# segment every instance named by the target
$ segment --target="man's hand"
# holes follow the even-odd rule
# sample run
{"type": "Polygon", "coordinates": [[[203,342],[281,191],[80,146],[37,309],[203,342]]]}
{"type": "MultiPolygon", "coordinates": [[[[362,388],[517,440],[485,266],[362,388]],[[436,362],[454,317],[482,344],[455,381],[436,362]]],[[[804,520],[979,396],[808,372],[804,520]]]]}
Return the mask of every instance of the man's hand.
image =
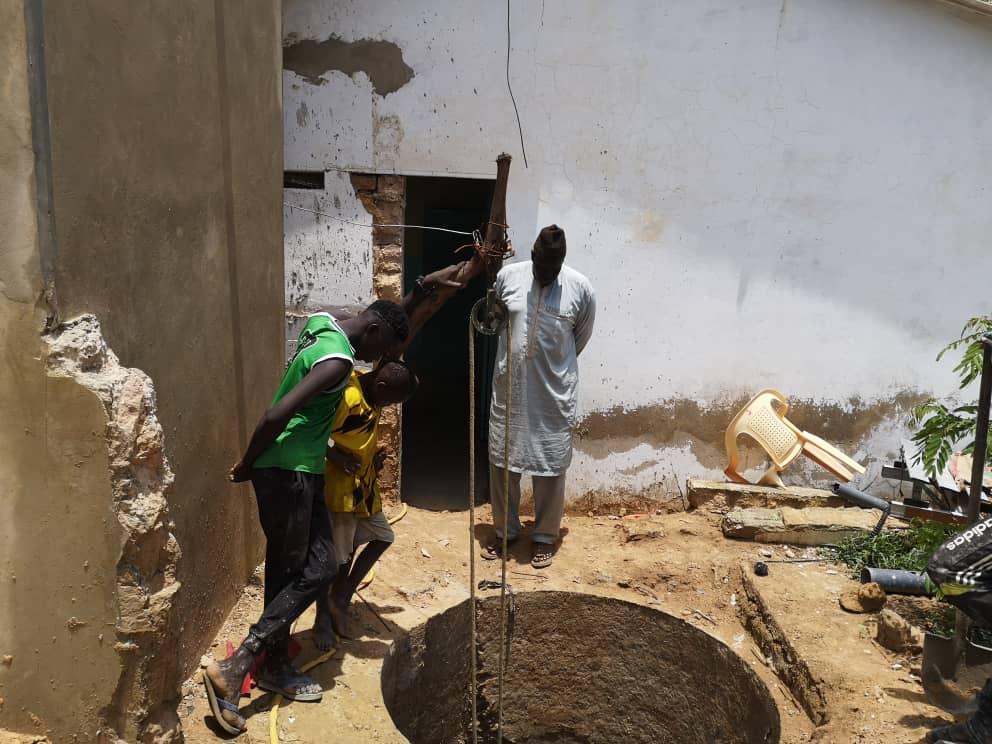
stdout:
{"type": "Polygon", "coordinates": [[[376,471],[381,470],[385,463],[387,458],[388,452],[386,448],[379,448],[376,453],[374,457],[374,464],[376,471]]]}
{"type": "Polygon", "coordinates": [[[352,475],[356,474],[360,468],[360,461],[357,456],[338,447],[328,449],[327,456],[328,461],[336,468],[347,474],[352,475]]]}
{"type": "Polygon", "coordinates": [[[434,272],[424,277],[423,284],[423,288],[426,293],[430,294],[440,287],[446,287],[460,289],[466,286],[464,282],[455,281],[453,277],[461,271],[465,264],[464,261],[434,272]]]}
{"type": "Polygon", "coordinates": [[[244,464],[243,461],[238,461],[230,470],[228,476],[230,482],[235,483],[240,483],[250,480],[252,469],[244,464]]]}

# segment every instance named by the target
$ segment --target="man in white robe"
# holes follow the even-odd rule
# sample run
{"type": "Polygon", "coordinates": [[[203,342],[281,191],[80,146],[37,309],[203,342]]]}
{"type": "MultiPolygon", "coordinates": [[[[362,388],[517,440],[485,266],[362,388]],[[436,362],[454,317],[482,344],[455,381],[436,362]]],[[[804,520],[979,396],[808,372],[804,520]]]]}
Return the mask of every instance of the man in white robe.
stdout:
{"type": "Polygon", "coordinates": [[[551,565],[554,546],[558,539],[564,506],[565,474],[572,458],[572,433],[576,424],[578,369],[577,359],[592,335],[595,316],[595,295],[587,277],[565,265],[566,244],[564,231],[555,224],[542,229],[532,249],[531,261],[506,265],[499,273],[494,285],[498,297],[506,306],[511,324],[510,349],[501,333],[494,376],[489,435],[490,493],[497,539],[483,550],[483,558],[494,559],[501,557],[505,481],[509,479],[507,540],[514,541],[520,534],[519,508],[521,475],[532,475],[536,517],[532,538],[532,565],[537,569],[551,565]],[[506,391],[508,377],[512,377],[512,395],[509,421],[510,445],[508,462],[503,455],[507,428],[506,391]],[[513,373],[508,376],[508,355],[513,373]]]}

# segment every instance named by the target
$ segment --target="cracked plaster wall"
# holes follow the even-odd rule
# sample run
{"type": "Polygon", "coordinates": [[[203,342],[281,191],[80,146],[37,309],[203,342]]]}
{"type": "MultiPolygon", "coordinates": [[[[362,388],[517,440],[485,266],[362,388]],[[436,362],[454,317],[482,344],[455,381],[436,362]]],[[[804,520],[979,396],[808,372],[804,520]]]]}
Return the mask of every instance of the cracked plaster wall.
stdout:
{"type": "MultiPolygon", "coordinates": [[[[935,365],[935,353],[971,315],[989,311],[986,279],[992,267],[986,173],[992,92],[977,71],[992,63],[992,27],[987,17],[928,0],[792,0],[604,3],[560,0],[512,4],[512,78],[531,167],[525,169],[505,79],[505,6],[475,1],[445,6],[396,0],[376,4],[287,0],[284,5],[284,42],[384,40],[398,47],[413,76],[401,88],[381,95],[363,71],[327,65],[316,82],[284,69],[285,167],[387,173],[492,177],[494,156],[504,150],[514,155],[508,199],[510,233],[522,258],[541,224],[563,224],[569,237],[569,263],[590,276],[599,296],[598,330],[581,361],[580,407],[586,420],[570,474],[569,498],[605,499],[610,491],[677,496],[674,481],[722,471],[720,427],[697,427],[685,408],[693,405],[725,425],[738,402],[762,387],[776,386],[814,412],[807,425],[871,463],[870,481],[906,433],[907,406],[920,395],[953,391],[952,364],[935,365]],[[654,417],[648,431],[631,435],[630,417],[654,417]]],[[[813,470],[796,470],[799,480],[818,477],[813,470]]]]}
{"type": "Polygon", "coordinates": [[[283,366],[283,270],[281,200],[280,2],[180,1],[148,7],[124,0],[94,4],[26,0],[0,6],[3,70],[0,74],[0,233],[5,237],[0,259],[0,401],[0,655],[10,660],[0,665],[0,728],[43,734],[58,742],[114,739],[169,744],[179,742],[171,709],[180,683],[195,666],[261,557],[261,537],[250,487],[229,485],[225,476],[277,386],[283,366]],[[85,374],[55,372],[43,330],[48,312],[60,313],[55,321],[90,316],[101,325],[100,340],[120,359],[121,391],[102,397],[85,374]],[[49,128],[54,251],[46,262],[41,255],[30,105],[25,4],[42,18],[47,91],[43,113],[49,128]],[[135,425],[133,451],[114,438],[114,431],[129,421],[135,425]],[[131,511],[121,489],[127,482],[149,497],[131,511]],[[148,541],[128,542],[134,532],[146,534],[148,541]],[[45,287],[55,287],[49,303],[42,302],[45,287]]]}
{"type": "Polygon", "coordinates": [[[42,335],[46,312],[37,304],[43,285],[39,253],[24,11],[20,3],[0,3],[0,93],[0,194],[0,232],[4,237],[0,258],[0,391],[4,414],[0,419],[0,714],[0,730],[15,729],[38,735],[58,731],[58,741],[94,741],[101,722],[100,710],[111,698],[119,669],[113,635],[117,535],[110,497],[110,473],[102,406],[96,397],[72,381],[48,377],[42,335]],[[87,624],[85,628],[70,629],[70,617],[87,624]],[[109,497],[102,503],[90,503],[94,493],[109,497]],[[107,643],[100,643],[99,633],[107,633],[107,643]]]}

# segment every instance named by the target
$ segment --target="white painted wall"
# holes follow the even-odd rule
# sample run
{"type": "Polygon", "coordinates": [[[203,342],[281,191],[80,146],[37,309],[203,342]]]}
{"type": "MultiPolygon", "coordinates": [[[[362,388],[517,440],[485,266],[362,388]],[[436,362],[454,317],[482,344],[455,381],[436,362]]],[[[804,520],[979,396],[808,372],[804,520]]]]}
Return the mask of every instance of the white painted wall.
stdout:
{"type": "Polygon", "coordinates": [[[371,301],[372,289],[371,228],[362,226],[371,224],[371,218],[357,197],[348,174],[339,170],[326,173],[324,190],[284,189],[284,215],[286,282],[285,296],[287,308],[305,311],[319,309],[331,305],[362,304],[371,301]],[[333,215],[337,220],[324,215],[333,215]]]}
{"type": "MultiPolygon", "coordinates": [[[[928,0],[624,0],[514,0],[512,74],[530,166],[525,169],[505,79],[506,7],[494,2],[285,0],[284,33],[302,38],[382,39],[397,43],[416,77],[385,99],[373,93],[366,75],[328,72],[319,86],[285,71],[286,168],[493,176],[495,156],[504,149],[514,155],[508,206],[512,235],[523,256],[540,226],[557,221],[569,235],[569,263],[590,276],[601,300],[597,333],[582,361],[581,400],[585,412],[689,398],[708,405],[770,385],[793,396],[849,405],[871,405],[906,390],[945,393],[954,388],[950,365],[936,366],[933,355],[972,315],[989,311],[992,221],[989,200],[992,28],[986,18],[928,0]]],[[[577,456],[572,482],[581,490],[615,484],[636,486],[674,468],[695,470],[684,448],[657,451],[641,446],[602,460],[577,456]],[[638,463],[655,463],[629,478],[638,463]]],[[[862,455],[887,458],[904,430],[901,422],[886,420],[862,446],[862,455]]],[[[360,294],[370,288],[367,256],[359,274],[345,278],[340,265],[320,283],[328,293],[360,294]]],[[[287,268],[305,262],[311,234],[287,221],[287,268]]],[[[356,235],[353,242],[329,245],[361,263],[356,235]]],[[[353,214],[354,198],[341,201],[342,214],[353,214]]]]}

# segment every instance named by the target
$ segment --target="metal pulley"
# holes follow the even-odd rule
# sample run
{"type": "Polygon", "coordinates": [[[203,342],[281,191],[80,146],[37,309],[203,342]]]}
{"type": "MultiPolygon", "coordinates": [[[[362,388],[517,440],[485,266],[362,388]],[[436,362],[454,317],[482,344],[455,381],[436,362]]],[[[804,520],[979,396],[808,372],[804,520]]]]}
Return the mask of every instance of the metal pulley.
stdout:
{"type": "Polygon", "coordinates": [[[497,297],[494,288],[487,289],[486,296],[475,303],[471,311],[471,319],[474,329],[481,334],[490,336],[495,335],[504,327],[508,313],[506,305],[497,297]]]}

